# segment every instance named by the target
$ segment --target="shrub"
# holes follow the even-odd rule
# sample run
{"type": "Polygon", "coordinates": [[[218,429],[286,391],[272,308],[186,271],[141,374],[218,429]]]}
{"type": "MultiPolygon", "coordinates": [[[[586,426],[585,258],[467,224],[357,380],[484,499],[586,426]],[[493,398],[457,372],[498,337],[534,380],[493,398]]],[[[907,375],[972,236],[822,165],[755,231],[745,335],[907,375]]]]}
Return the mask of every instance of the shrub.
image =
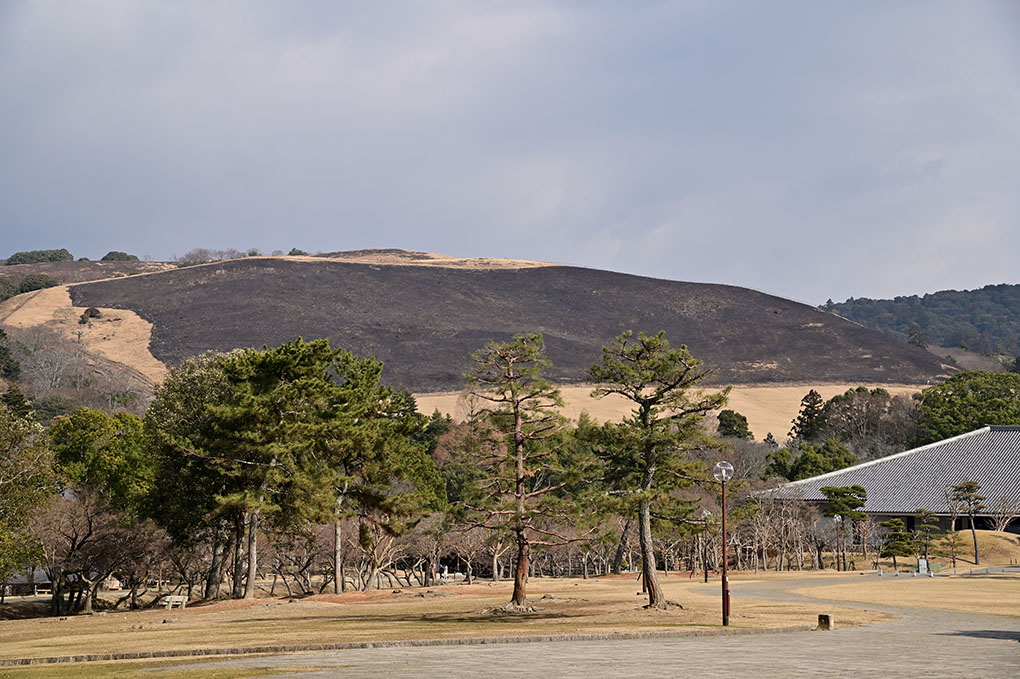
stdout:
{"type": "Polygon", "coordinates": [[[7,265],[25,264],[49,262],[68,261],[74,261],[73,255],[67,249],[60,249],[58,250],[39,250],[16,252],[9,257],[6,262],[7,265]]]}
{"type": "Polygon", "coordinates": [[[38,273],[26,276],[22,281],[19,290],[22,293],[33,291],[56,286],[60,284],[57,280],[45,274],[38,273]]]}
{"type": "Polygon", "coordinates": [[[82,403],[71,397],[60,394],[50,394],[33,400],[33,404],[36,417],[40,422],[47,423],[59,416],[71,414],[82,407],[82,403]]]}
{"type": "Polygon", "coordinates": [[[0,302],[4,301],[18,294],[19,292],[18,287],[16,286],[6,278],[0,278],[0,302]]]}
{"type": "Polygon", "coordinates": [[[95,318],[101,318],[102,314],[100,310],[94,307],[90,307],[82,313],[79,322],[80,324],[84,325],[88,323],[90,319],[95,318]]]}
{"type": "Polygon", "coordinates": [[[307,252],[302,250],[298,248],[292,248],[288,255],[291,256],[307,256],[308,254],[307,252]]]}
{"type": "Polygon", "coordinates": [[[111,251],[102,257],[100,261],[139,261],[139,258],[135,255],[129,254],[125,252],[117,251],[111,251]]]}

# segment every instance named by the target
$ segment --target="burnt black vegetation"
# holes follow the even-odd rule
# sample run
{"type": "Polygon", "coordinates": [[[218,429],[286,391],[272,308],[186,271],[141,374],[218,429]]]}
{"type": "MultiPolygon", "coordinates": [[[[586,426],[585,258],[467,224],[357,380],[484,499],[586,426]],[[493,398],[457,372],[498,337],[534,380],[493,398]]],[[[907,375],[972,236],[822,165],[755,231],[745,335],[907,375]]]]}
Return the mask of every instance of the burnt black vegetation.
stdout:
{"type": "Polygon", "coordinates": [[[476,270],[410,266],[381,266],[331,261],[301,262],[272,259],[240,259],[169,271],[157,275],[87,283],[70,288],[74,305],[132,309],[154,324],[151,352],[170,366],[208,350],[225,351],[240,347],[278,346],[296,338],[329,338],[334,345],[384,361],[384,380],[416,390],[460,389],[471,351],[491,340],[501,341],[520,331],[543,332],[548,356],[555,366],[548,378],[564,383],[584,381],[586,368],[599,357],[602,345],[631,327],[665,331],[714,368],[720,383],[768,383],[798,381],[895,382],[923,384],[947,373],[937,356],[819,309],[747,289],[730,286],[669,281],[583,268],[558,266],[505,270],[476,270]]]}

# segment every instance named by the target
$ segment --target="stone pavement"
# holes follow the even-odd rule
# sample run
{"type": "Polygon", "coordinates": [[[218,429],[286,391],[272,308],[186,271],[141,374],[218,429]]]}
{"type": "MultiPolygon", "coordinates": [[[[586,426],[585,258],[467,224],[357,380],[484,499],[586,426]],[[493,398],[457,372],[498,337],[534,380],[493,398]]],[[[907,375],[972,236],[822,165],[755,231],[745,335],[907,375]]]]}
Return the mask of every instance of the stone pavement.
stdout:
{"type": "MultiPolygon", "coordinates": [[[[613,677],[744,676],[750,679],[785,677],[874,677],[1020,679],[1020,618],[847,603],[838,605],[884,611],[900,616],[890,622],[855,628],[839,629],[829,632],[796,632],[770,635],[695,637],[674,639],[528,643],[493,646],[455,646],[364,649],[230,660],[200,665],[204,668],[219,666],[326,668],[293,675],[303,677],[357,677],[361,679],[414,677],[536,677],[540,679],[613,677]]],[[[825,583],[814,580],[735,584],[734,595],[778,600],[804,600],[788,590],[825,583]]]]}

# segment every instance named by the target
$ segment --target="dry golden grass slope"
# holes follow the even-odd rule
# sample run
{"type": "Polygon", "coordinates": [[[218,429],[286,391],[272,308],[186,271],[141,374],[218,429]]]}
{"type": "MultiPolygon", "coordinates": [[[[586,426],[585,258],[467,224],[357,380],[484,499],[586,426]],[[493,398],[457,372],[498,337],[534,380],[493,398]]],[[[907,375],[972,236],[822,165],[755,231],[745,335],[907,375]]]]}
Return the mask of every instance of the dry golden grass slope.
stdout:
{"type": "Polygon", "coordinates": [[[105,361],[117,364],[141,378],[143,382],[151,386],[161,382],[166,373],[166,367],[150,354],[149,347],[153,325],[131,310],[100,308],[101,316],[82,326],[78,321],[86,308],[73,306],[66,286],[58,286],[16,296],[0,304],[0,322],[6,329],[21,330],[42,327],[54,330],[66,339],[84,342],[87,352],[105,361]]]}
{"type": "MultiPolygon", "coordinates": [[[[816,389],[826,400],[859,384],[832,384],[735,385],[731,390],[728,407],[746,416],[750,428],[758,441],[771,432],[780,442],[787,438],[793,420],[799,412],[801,400],[810,389],[816,389]]],[[[564,403],[563,414],[574,421],[584,410],[599,422],[619,420],[632,410],[632,404],[621,397],[615,395],[599,399],[591,398],[592,385],[572,385],[561,387],[564,403]]],[[[472,406],[471,399],[460,392],[416,394],[420,411],[430,414],[435,408],[461,422],[470,414],[472,406]]],[[[920,386],[890,384],[868,384],[868,388],[883,387],[894,395],[915,393],[920,390],[920,386]]]]}
{"type": "Polygon", "coordinates": [[[463,258],[434,253],[387,249],[371,249],[332,253],[314,256],[288,256],[283,258],[298,261],[314,261],[331,260],[376,265],[426,266],[480,270],[495,269],[517,269],[553,266],[553,264],[535,261],[497,258],[463,258]]]}

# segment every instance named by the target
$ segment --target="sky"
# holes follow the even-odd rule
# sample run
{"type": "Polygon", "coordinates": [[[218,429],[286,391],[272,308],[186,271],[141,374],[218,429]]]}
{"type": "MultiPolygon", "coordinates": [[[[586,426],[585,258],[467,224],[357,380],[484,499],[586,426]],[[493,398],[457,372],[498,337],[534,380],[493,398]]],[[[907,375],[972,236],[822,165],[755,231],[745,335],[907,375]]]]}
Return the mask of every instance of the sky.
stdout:
{"type": "Polygon", "coordinates": [[[195,248],[328,251],[395,247],[467,257],[501,257],[547,261],[671,279],[743,285],[813,304],[853,297],[889,297],[1020,281],[1020,3],[1011,0],[834,2],[681,0],[653,2],[442,0],[392,2],[179,0],[174,2],[1,1],[0,18],[0,258],[19,250],[61,248],[92,259],[116,249],[162,261],[195,248]]]}

